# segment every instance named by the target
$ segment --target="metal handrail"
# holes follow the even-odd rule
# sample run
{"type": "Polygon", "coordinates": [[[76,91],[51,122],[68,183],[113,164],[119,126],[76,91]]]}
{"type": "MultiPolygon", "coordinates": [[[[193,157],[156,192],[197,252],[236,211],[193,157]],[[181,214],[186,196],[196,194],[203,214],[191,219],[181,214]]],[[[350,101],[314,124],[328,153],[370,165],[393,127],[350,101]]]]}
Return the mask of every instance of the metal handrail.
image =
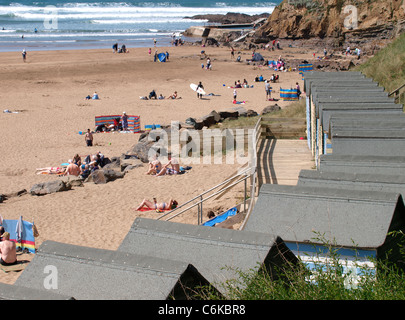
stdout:
{"type": "MultiPolygon", "coordinates": [[[[230,178],[227,179],[213,187],[195,197],[186,202],[172,210],[158,217],[157,220],[158,220],[170,214],[193,201],[201,197],[209,192],[210,192],[234,179],[239,176],[245,173],[250,170],[250,167],[247,168],[236,174],[230,178]]],[[[221,189],[221,192],[225,190],[227,189],[221,189]]],[[[195,206],[194,204],[192,207],[195,206]]],[[[191,208],[190,206],[188,209],[191,208]]]]}
{"type": "Polygon", "coordinates": [[[256,191],[257,159],[257,144],[260,137],[261,125],[261,121],[262,117],[260,117],[256,123],[254,128],[252,140],[253,144],[254,155],[254,159],[247,168],[243,169],[236,174],[202,193],[170,211],[158,217],[157,220],[159,220],[186,206],[188,204],[200,198],[198,202],[193,204],[171,216],[165,220],[168,221],[193,208],[198,205],[198,224],[202,224],[202,203],[210,199],[215,196],[224,192],[228,190],[239,183],[245,180],[244,209],[246,213],[246,182],[247,178],[252,177],[252,183],[250,189],[250,200],[247,217],[250,213],[255,202],[256,191]],[[203,196],[212,191],[237,178],[237,181],[217,191],[210,195],[205,198],[203,196]]]}

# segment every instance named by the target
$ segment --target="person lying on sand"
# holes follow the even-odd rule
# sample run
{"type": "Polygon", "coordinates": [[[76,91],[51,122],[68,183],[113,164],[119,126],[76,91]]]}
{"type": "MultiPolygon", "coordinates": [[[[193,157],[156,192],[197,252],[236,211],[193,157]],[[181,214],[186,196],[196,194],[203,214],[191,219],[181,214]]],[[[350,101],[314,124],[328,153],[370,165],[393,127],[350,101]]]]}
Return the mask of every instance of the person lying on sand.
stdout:
{"type": "Polygon", "coordinates": [[[38,171],[37,174],[61,174],[65,173],[66,168],[62,167],[45,167],[43,168],[37,168],[36,170],[38,171]]]}
{"type": "Polygon", "coordinates": [[[145,199],[144,199],[138,207],[133,209],[137,211],[143,208],[144,207],[146,207],[152,210],[160,211],[167,210],[171,210],[177,207],[178,203],[176,200],[170,199],[170,201],[168,202],[157,203],[156,198],[153,198],[153,202],[149,200],[145,199]]]}

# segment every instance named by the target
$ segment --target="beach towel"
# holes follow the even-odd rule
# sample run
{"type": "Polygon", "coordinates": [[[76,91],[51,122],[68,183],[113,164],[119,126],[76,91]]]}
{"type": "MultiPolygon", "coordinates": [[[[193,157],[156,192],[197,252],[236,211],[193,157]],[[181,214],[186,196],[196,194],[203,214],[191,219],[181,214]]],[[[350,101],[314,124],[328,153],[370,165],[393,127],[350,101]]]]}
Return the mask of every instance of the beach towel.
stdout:
{"type": "Polygon", "coordinates": [[[204,226],[208,226],[212,227],[216,225],[214,224],[220,223],[224,221],[229,217],[233,216],[237,213],[237,209],[238,208],[234,207],[223,213],[209,220],[202,225],[204,226]]]}
{"type": "Polygon", "coordinates": [[[157,211],[157,209],[147,207],[143,207],[140,209],[136,211],[146,212],[144,211],[149,211],[153,210],[158,212],[169,211],[173,209],[168,208],[170,209],[166,209],[157,211]]]}

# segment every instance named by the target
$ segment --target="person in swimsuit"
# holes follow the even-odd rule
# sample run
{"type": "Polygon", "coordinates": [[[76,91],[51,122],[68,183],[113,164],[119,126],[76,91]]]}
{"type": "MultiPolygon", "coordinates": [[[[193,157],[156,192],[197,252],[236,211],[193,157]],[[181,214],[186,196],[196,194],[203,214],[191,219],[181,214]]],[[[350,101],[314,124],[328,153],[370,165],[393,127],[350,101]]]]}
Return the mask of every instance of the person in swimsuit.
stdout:
{"type": "Polygon", "coordinates": [[[162,165],[160,161],[158,159],[152,160],[154,161],[149,162],[149,166],[148,171],[144,174],[150,175],[148,174],[154,175],[158,174],[162,169],[162,165]]]}
{"type": "Polygon", "coordinates": [[[168,202],[157,203],[156,198],[153,198],[153,202],[149,200],[145,199],[143,199],[143,200],[138,207],[134,208],[134,210],[139,210],[143,208],[144,207],[146,207],[152,210],[160,211],[167,210],[171,210],[177,207],[178,203],[176,200],[170,199],[170,201],[168,202]]]}
{"type": "Polygon", "coordinates": [[[5,265],[12,265],[17,263],[16,248],[16,244],[15,242],[10,240],[10,235],[8,232],[4,232],[3,235],[3,239],[0,243],[0,264],[5,265]]]}
{"type": "Polygon", "coordinates": [[[161,170],[154,176],[160,176],[168,174],[172,175],[173,174],[178,174],[180,171],[180,167],[178,162],[177,159],[173,158],[167,163],[167,164],[163,166],[161,170]],[[167,168],[170,166],[171,166],[171,168],[167,168]]]}

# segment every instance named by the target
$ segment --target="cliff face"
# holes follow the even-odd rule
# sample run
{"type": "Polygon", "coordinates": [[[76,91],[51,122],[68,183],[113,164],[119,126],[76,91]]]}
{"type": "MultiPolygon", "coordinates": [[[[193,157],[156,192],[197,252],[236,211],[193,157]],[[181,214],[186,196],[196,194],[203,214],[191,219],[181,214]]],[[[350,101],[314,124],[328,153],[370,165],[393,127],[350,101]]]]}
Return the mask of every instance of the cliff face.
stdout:
{"type": "Polygon", "coordinates": [[[334,40],[337,46],[341,46],[346,42],[358,42],[367,39],[389,39],[394,37],[405,29],[405,0],[368,0],[364,1],[334,0],[284,0],[281,4],[276,7],[267,21],[255,34],[254,39],[255,43],[266,42],[270,39],[308,39],[313,38],[324,39],[328,38],[334,40]]]}

